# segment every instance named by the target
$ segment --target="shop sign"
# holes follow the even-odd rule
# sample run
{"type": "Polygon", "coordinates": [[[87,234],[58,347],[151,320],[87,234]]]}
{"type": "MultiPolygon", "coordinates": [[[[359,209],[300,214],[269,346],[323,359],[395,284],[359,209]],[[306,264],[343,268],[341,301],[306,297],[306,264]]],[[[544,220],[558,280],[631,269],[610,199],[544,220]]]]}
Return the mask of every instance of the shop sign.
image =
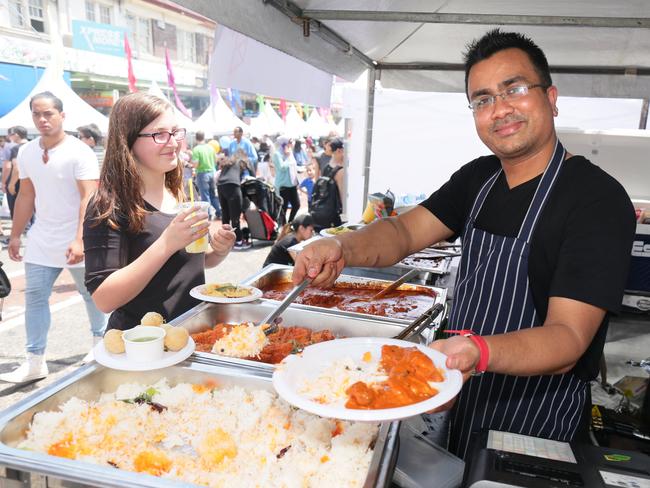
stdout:
{"type": "Polygon", "coordinates": [[[124,36],[127,29],[104,24],[79,20],[72,20],[73,40],[73,48],[78,49],[116,56],[124,57],[124,36]]]}
{"type": "Polygon", "coordinates": [[[78,93],[80,97],[90,105],[94,107],[112,107],[114,103],[115,99],[115,94],[113,93],[117,90],[111,91],[87,92],[78,93]]]}

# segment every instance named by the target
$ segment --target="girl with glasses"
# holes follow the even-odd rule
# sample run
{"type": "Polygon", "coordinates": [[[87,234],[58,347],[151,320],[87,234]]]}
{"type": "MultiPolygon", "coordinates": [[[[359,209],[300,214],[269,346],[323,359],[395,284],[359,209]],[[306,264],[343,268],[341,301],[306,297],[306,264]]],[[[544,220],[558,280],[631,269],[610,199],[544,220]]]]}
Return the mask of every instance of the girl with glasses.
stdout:
{"type": "Polygon", "coordinates": [[[86,256],[86,284],[98,307],[105,312],[112,312],[107,328],[125,330],[138,325],[142,316],[149,311],[159,312],[168,322],[199,303],[188,294],[190,289],[205,282],[204,268],[218,265],[228,255],[236,237],[230,226],[217,227],[209,225],[207,213],[193,209],[177,212],[179,203],[187,200],[183,190],[183,168],[179,159],[186,133],[184,128],[178,127],[172,107],[166,101],[151,95],[135,93],[120,98],[111,112],[104,164],[101,171],[99,189],[88,207],[84,224],[84,241],[86,256]],[[208,234],[211,246],[206,253],[187,253],[185,246],[208,234]]]}

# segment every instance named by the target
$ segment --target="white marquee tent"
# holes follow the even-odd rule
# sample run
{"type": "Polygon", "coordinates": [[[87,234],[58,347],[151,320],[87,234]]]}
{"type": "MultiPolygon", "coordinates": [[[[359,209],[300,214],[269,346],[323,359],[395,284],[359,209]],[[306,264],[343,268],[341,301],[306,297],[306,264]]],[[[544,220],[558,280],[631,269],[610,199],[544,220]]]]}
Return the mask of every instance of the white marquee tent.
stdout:
{"type": "Polygon", "coordinates": [[[279,134],[283,133],[285,129],[284,121],[281,118],[275,111],[269,101],[265,102],[264,110],[256,117],[251,120],[250,126],[252,135],[259,136],[279,134]]]}
{"type": "Polygon", "coordinates": [[[218,92],[216,100],[212,100],[209,106],[201,116],[195,122],[196,129],[202,131],[207,135],[217,135],[232,134],[235,127],[240,126],[245,133],[250,131],[250,127],[235,115],[222,98],[218,92]]]}
{"type": "Polygon", "coordinates": [[[108,118],[96,110],[77,95],[64,80],[61,72],[52,67],[47,67],[42,76],[26,98],[12,110],[0,119],[0,130],[5,131],[11,127],[18,125],[25,127],[29,133],[35,134],[38,132],[32,120],[29,102],[32,96],[40,92],[49,91],[62,100],[65,117],[63,126],[65,131],[76,132],[78,127],[92,123],[96,124],[105,135],[108,130],[108,118]]]}
{"type": "Polygon", "coordinates": [[[310,114],[306,122],[307,128],[307,133],[313,137],[319,137],[328,135],[330,131],[330,128],[327,122],[326,123],[315,108],[310,114]]]}
{"type": "Polygon", "coordinates": [[[291,104],[286,116],[285,123],[285,135],[294,138],[298,138],[304,136],[307,132],[307,126],[304,120],[299,114],[296,109],[294,104],[291,104]]]}

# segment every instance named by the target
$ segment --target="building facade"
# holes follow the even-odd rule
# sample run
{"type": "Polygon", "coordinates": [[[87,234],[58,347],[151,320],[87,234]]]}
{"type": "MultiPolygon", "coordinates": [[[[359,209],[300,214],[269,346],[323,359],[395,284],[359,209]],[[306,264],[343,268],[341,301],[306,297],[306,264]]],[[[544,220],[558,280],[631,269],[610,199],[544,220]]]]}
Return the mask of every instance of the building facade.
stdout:
{"type": "Polygon", "coordinates": [[[180,98],[195,118],[209,105],[209,93],[207,85],[208,65],[216,25],[213,21],[166,0],[0,0],[0,85],[3,95],[0,99],[0,116],[10,111],[29,93],[52,58],[55,49],[62,49],[65,77],[75,91],[91,105],[107,114],[115,99],[128,92],[128,65],[124,47],[124,35],[128,37],[132,53],[132,62],[137,88],[146,91],[154,80],[166,93],[168,89],[165,50],[169,51],[180,98]]]}

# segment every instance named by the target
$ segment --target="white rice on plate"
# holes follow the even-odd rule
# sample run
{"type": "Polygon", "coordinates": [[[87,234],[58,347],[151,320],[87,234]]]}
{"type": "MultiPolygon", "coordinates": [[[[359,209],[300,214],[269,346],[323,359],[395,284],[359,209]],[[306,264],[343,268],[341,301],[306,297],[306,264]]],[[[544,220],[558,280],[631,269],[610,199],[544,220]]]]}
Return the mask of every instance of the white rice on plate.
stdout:
{"type": "Polygon", "coordinates": [[[379,358],[372,358],[367,361],[356,361],[350,357],[330,361],[322,366],[316,379],[306,374],[299,388],[299,392],[311,400],[323,404],[339,406],[344,406],[348,398],[345,391],[356,382],[360,381],[370,384],[384,381],[389,377],[383,372],[379,371],[379,358]]]}
{"type": "Polygon", "coordinates": [[[185,482],[214,487],[351,487],[362,486],[367,475],[372,453],[370,446],[378,432],[378,424],[354,423],[321,418],[293,408],[270,391],[245,389],[238,386],[212,389],[203,385],[181,384],[172,387],[163,379],[154,385],[124,384],[114,393],[104,394],[94,403],[72,397],[56,411],[36,413],[25,440],[17,447],[130,471],[140,471],[185,482]],[[149,393],[149,400],[167,408],[159,412],[146,403],[138,404],[130,401],[145,392],[149,393]]]}

